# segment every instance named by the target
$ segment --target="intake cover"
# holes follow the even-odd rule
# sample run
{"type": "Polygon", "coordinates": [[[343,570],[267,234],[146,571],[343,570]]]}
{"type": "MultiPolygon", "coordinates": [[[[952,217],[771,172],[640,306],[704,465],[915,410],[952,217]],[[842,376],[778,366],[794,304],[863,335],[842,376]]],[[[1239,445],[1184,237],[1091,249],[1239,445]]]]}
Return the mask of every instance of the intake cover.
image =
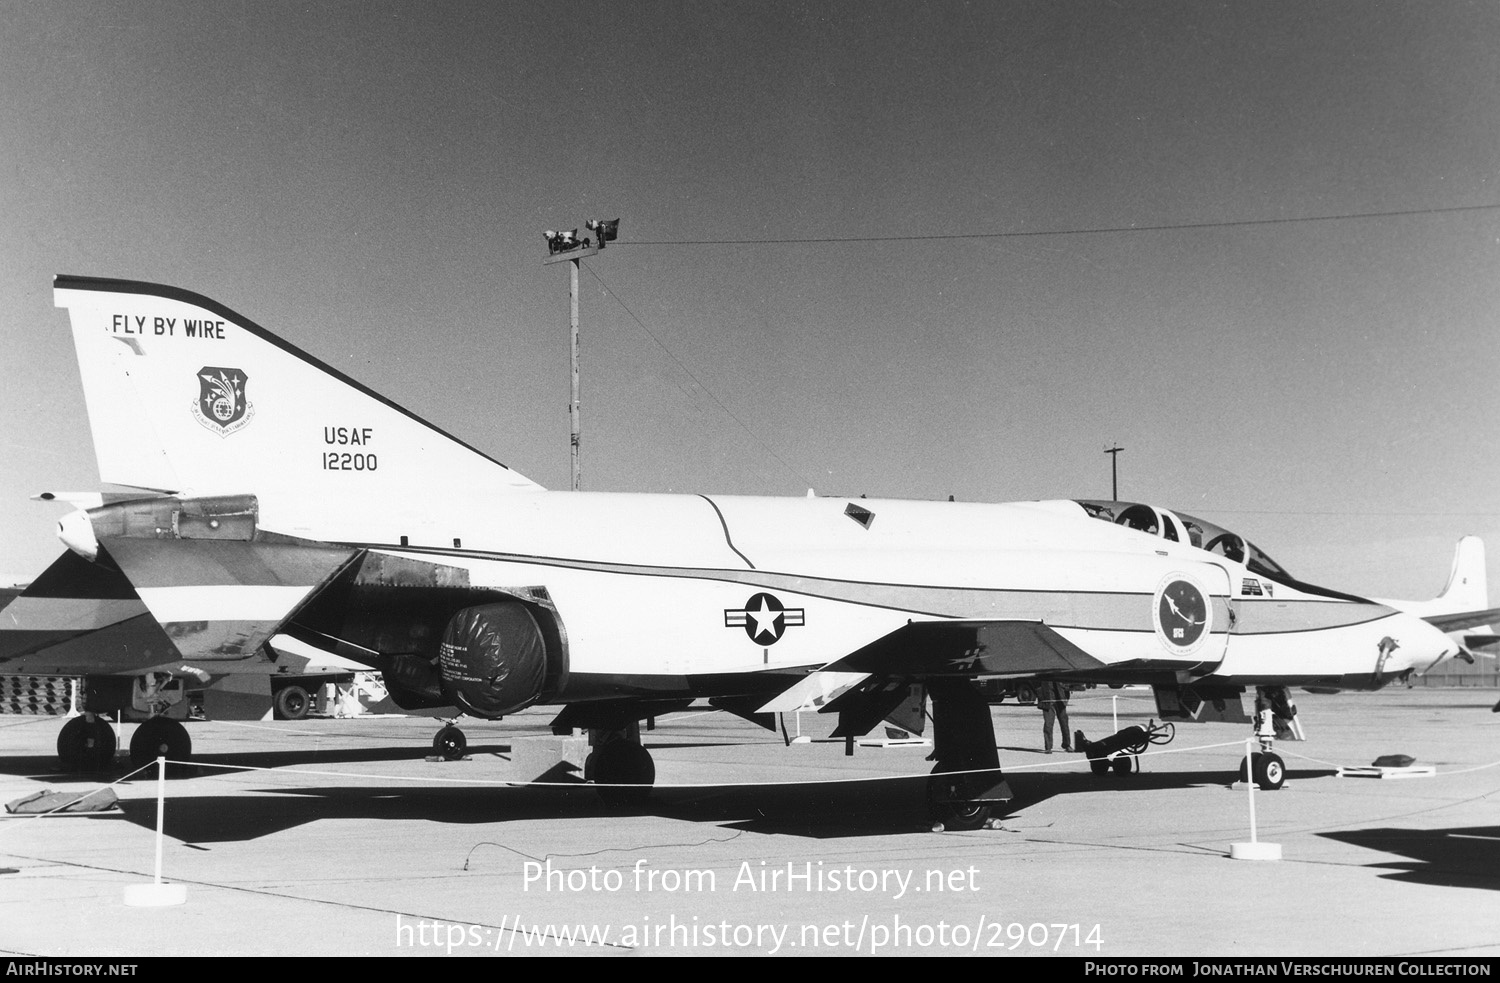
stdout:
{"type": "Polygon", "coordinates": [[[461,711],[492,720],[531,704],[540,695],[546,675],[546,649],[542,632],[531,612],[520,602],[508,601],[462,609],[449,620],[438,652],[443,692],[461,711]]]}

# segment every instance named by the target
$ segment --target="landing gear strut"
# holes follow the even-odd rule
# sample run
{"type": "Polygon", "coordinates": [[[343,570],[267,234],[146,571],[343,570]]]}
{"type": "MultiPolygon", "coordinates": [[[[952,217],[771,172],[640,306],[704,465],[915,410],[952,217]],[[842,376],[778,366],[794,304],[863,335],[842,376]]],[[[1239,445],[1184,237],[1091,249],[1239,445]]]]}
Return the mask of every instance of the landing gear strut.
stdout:
{"type": "MultiPolygon", "coordinates": [[[[1281,757],[1271,750],[1277,733],[1277,713],[1272,695],[1263,690],[1258,693],[1255,718],[1255,734],[1262,750],[1252,753],[1249,760],[1251,778],[1263,791],[1277,790],[1283,787],[1286,775],[1285,765],[1281,757]]],[[[1246,760],[1242,759],[1236,774],[1236,780],[1243,780],[1246,773],[1246,760]]],[[[1277,688],[1282,690],[1281,696],[1285,701],[1285,688],[1277,688]]]]}
{"type": "Polygon", "coordinates": [[[990,817],[994,804],[1013,798],[1008,785],[1001,776],[988,702],[975,684],[963,679],[935,679],[928,682],[928,690],[933,702],[934,769],[927,786],[929,813],[934,822],[946,830],[972,830],[982,828],[990,817]]]}

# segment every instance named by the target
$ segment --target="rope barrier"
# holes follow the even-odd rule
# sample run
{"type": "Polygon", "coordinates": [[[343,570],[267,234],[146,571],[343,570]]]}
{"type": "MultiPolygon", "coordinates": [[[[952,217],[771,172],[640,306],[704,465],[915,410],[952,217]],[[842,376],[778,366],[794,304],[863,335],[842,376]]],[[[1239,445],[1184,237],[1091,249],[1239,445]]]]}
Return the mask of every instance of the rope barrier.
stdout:
{"type": "MultiPolygon", "coordinates": [[[[289,775],[483,787],[582,789],[591,788],[640,788],[641,784],[582,781],[572,782],[539,782],[499,779],[451,778],[293,768],[276,768],[248,765],[229,765],[198,761],[180,761],[168,759],[168,764],[229,773],[272,773],[278,775],[289,775]]],[[[873,776],[749,782],[652,783],[651,788],[664,789],[748,788],[769,785],[785,786],[864,783],[930,777],[932,773],[890,773],[873,776]]],[[[1087,763],[1088,758],[1070,758],[1059,761],[1030,764],[1002,764],[998,770],[1004,772],[1060,769],[1087,763]]],[[[1213,744],[1144,752],[1127,756],[1138,757],[1207,750],[1236,746],[1242,742],[1232,741],[1213,744]]],[[[940,773],[947,775],[990,773],[996,769],[978,768],[940,773]]],[[[152,762],[112,782],[108,787],[113,787],[156,763],[152,762]]]]}
{"type": "MultiPolygon", "coordinates": [[[[200,761],[181,761],[168,759],[168,764],[226,773],[263,773],[279,775],[452,785],[470,787],[573,789],[604,788],[641,788],[643,783],[608,783],[588,781],[564,782],[543,782],[473,778],[452,778],[293,768],[276,768],[247,765],[226,765],[200,761]]],[[[869,783],[906,779],[925,779],[935,773],[890,773],[872,776],[744,782],[695,782],[652,783],[649,787],[656,789],[711,789],[763,787],[767,785],[790,786],[869,783]]],[[[1059,761],[1028,764],[1002,763],[998,770],[1003,773],[1060,770],[1088,764],[1089,758],[1068,758],[1059,761]]],[[[1214,750],[1241,746],[1242,740],[1121,754],[1117,756],[1140,758],[1214,750]]],[[[1275,749],[1282,756],[1336,768],[1340,767],[1337,763],[1289,751],[1283,744],[1275,749]]],[[[96,790],[112,789],[155,765],[154,761],[131,771],[96,790]]],[[[1486,764],[1438,773],[1442,775],[1457,775],[1500,767],[1500,759],[1486,764]]],[[[68,807],[64,806],[43,813],[4,817],[14,819],[38,819],[54,815],[68,807]]],[[[991,773],[997,769],[977,768],[940,773],[946,775],[991,773]]]]}

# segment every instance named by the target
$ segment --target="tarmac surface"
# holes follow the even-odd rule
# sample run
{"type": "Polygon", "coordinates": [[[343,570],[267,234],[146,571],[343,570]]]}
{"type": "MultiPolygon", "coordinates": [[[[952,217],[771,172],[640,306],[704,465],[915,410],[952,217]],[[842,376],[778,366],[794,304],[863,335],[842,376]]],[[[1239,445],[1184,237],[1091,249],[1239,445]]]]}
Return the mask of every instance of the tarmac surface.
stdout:
{"type": "MultiPolygon", "coordinates": [[[[643,739],[656,760],[658,787],[644,809],[608,809],[590,788],[508,787],[516,742],[544,735],[551,710],[532,710],[497,723],[464,722],[470,757],[458,762],[426,760],[436,722],[418,716],[190,724],[198,768],[166,782],[162,880],[185,887],[185,905],[126,907],[125,888],[153,881],[157,780],[143,775],[115,784],[121,809],[98,815],[0,818],[0,952],[13,956],[322,955],[942,954],[1104,956],[1489,956],[1500,955],[1500,729],[1494,690],[1389,690],[1373,694],[1295,695],[1309,741],[1276,745],[1290,769],[1285,788],[1253,795],[1259,841],[1281,845],[1281,861],[1230,860],[1230,844],[1250,841],[1250,794],[1231,780],[1249,728],[1236,724],[1180,725],[1175,741],[1142,758],[1139,774],[1094,777],[1079,755],[1039,753],[1041,714],[1033,707],[994,707],[1002,763],[1015,796],[991,830],[932,832],[923,799],[926,747],[860,747],[848,757],[841,742],[792,743],[723,712],[690,712],[663,718],[643,739]],[[1338,778],[1335,770],[1399,752],[1437,769],[1436,776],[1398,779],[1338,778]]],[[[0,717],[0,802],[43,790],[89,791],[123,775],[82,777],[55,773],[56,718],[0,717]]],[[[1115,696],[1122,727],[1155,714],[1149,691],[1099,689],[1074,696],[1071,725],[1095,739],[1109,733],[1115,696]]],[[[827,733],[829,720],[804,713],[805,734],[827,733]]]]}

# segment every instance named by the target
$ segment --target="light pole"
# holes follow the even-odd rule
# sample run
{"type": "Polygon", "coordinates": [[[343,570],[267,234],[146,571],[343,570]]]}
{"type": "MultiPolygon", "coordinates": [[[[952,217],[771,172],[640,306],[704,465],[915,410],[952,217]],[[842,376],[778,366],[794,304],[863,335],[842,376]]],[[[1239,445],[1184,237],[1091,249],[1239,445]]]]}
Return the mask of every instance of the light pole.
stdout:
{"type": "Polygon", "coordinates": [[[588,238],[579,239],[576,228],[569,232],[545,231],[544,236],[550,252],[543,265],[566,261],[570,263],[570,371],[571,383],[570,406],[570,423],[571,489],[577,491],[580,486],[579,454],[581,439],[580,398],[579,389],[579,264],[581,259],[595,255],[609,242],[617,239],[619,218],[611,220],[589,220],[584,226],[597,235],[594,243],[588,238]]]}
{"type": "Polygon", "coordinates": [[[1118,490],[1117,467],[1117,461],[1118,455],[1124,448],[1117,446],[1105,449],[1104,453],[1111,455],[1112,459],[1111,469],[1112,471],[1112,501],[1119,501],[1118,490]]]}

